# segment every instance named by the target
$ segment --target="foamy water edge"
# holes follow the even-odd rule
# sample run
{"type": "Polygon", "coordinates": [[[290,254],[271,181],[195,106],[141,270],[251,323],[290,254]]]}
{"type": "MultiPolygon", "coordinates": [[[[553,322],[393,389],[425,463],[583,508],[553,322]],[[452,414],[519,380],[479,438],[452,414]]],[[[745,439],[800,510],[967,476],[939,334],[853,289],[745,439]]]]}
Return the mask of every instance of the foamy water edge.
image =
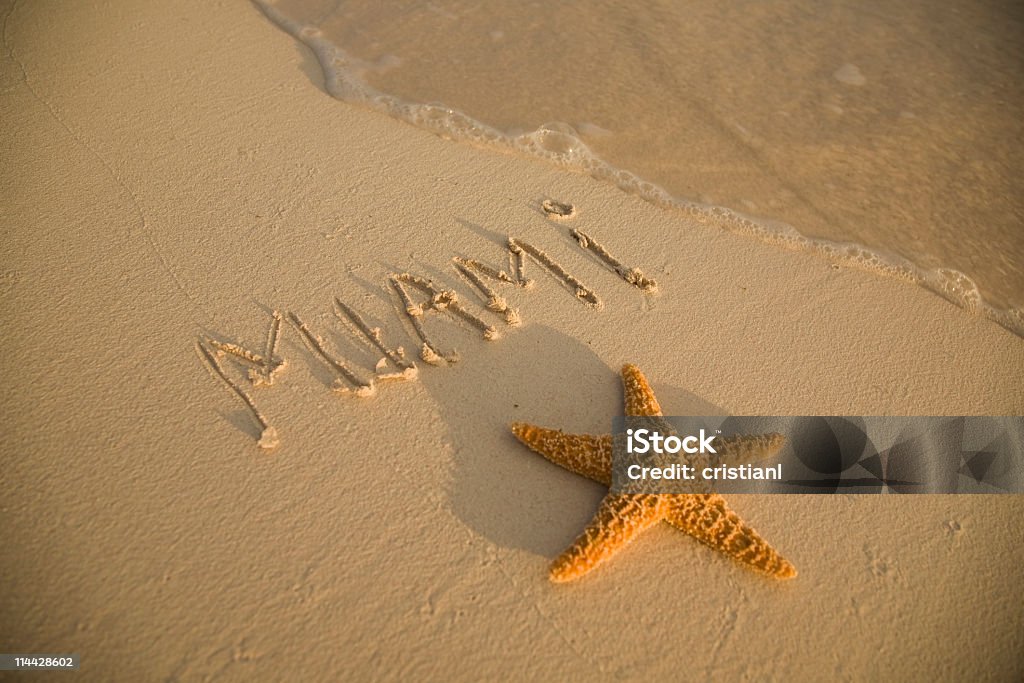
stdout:
{"type": "Polygon", "coordinates": [[[327,93],[344,102],[362,105],[446,137],[521,152],[571,170],[584,172],[662,208],[680,211],[702,224],[716,226],[734,233],[755,237],[765,243],[788,249],[801,249],[822,255],[834,263],[867,271],[919,285],[970,313],[990,319],[1019,337],[1024,338],[1024,310],[1016,308],[999,309],[986,302],[974,281],[961,271],[945,268],[925,269],[899,256],[850,242],[838,242],[805,236],[793,227],[780,221],[758,219],[726,207],[708,205],[672,196],[662,188],[626,170],[615,168],[601,159],[567,126],[548,124],[532,132],[511,136],[456,110],[437,105],[410,103],[374,89],[362,76],[373,66],[347,54],[343,49],[327,40],[316,27],[303,25],[284,16],[268,0],[252,0],[271,22],[312,50],[322,69],[327,93]]]}

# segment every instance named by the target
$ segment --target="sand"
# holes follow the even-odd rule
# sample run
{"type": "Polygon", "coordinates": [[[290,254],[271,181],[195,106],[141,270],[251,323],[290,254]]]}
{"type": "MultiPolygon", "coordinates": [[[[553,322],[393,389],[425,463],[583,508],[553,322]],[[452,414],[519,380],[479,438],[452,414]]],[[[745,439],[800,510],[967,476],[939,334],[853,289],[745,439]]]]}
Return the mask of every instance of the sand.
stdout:
{"type": "Polygon", "coordinates": [[[1007,680],[1024,674],[1020,496],[743,496],[730,503],[801,571],[785,583],[764,579],[668,528],[654,529],[589,578],[561,587],[547,582],[546,566],[588,521],[604,490],[527,452],[506,430],[511,420],[527,420],[575,431],[606,432],[622,398],[615,371],[626,361],[644,368],[668,413],[982,415],[1023,413],[1024,342],[990,321],[975,318],[922,289],[696,224],[593,180],[536,162],[449,142],[379,115],[337,103],[318,87],[313,58],[246,4],[7,2],[3,8],[2,183],[3,440],[0,651],[78,652],[85,680],[581,679],[658,677],[1007,680]],[[283,325],[279,353],[290,363],[270,388],[246,385],[239,365],[224,363],[280,435],[277,449],[260,449],[258,424],[195,351],[202,336],[262,349],[273,310],[294,312],[363,378],[378,359],[330,311],[338,296],[414,355],[417,343],[386,278],[404,271],[454,287],[503,333],[495,342],[431,315],[424,324],[440,346],[459,348],[460,362],[444,368],[418,361],[418,380],[381,384],[369,399],[331,393],[334,376],[290,325],[283,325]],[[450,267],[453,255],[501,264],[508,235],[536,245],[599,295],[600,311],[583,305],[532,262],[535,289],[506,292],[524,322],[514,329],[482,310],[450,267]],[[658,294],[647,295],[619,280],[571,241],[570,226],[589,232],[619,258],[659,281],[658,294]],[[570,221],[551,221],[539,206],[549,197],[578,207],[570,221]]]}

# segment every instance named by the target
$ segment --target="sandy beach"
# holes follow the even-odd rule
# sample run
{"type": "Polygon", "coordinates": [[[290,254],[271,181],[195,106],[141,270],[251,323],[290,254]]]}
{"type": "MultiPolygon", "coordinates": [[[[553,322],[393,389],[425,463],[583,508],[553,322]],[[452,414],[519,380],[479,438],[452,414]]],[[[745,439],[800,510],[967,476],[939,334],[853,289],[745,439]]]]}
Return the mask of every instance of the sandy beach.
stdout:
{"type": "Polygon", "coordinates": [[[450,141],[326,95],[314,57],[248,3],[3,3],[0,309],[4,336],[0,505],[3,533],[0,652],[78,652],[83,680],[589,680],[593,679],[1014,680],[1024,675],[1024,547],[1020,542],[1021,496],[735,496],[730,504],[800,570],[784,583],[756,575],[667,526],[653,530],[577,584],[553,585],[546,568],[589,521],[606,489],[548,463],[516,442],[507,425],[519,419],[576,432],[604,433],[623,406],[618,370],[626,362],[643,368],[669,415],[1021,415],[1024,411],[1024,341],[918,287],[689,221],[595,180],[536,161],[450,141]],[[593,291],[601,307],[588,306],[531,260],[533,289],[502,288],[523,324],[507,327],[453,269],[454,256],[505,267],[509,236],[535,246],[593,291]],[[360,378],[372,378],[380,355],[333,312],[336,297],[359,313],[419,369],[415,380],[379,382],[370,398],[331,392],[340,374],[320,357],[286,314],[296,317],[360,378]],[[439,315],[425,316],[424,327],[441,351],[458,349],[458,363],[430,365],[388,276],[407,273],[451,290],[501,338],[439,315]],[[280,441],[272,450],[258,445],[262,427],[196,348],[206,338],[262,352],[274,310],[284,313],[278,354],[288,363],[269,386],[255,386],[230,354],[220,357],[225,374],[250,396],[280,441]],[[575,227],[659,283],[653,295],[626,284],[568,235],[575,227]],[[553,220],[540,206],[546,198],[573,203],[571,220],[553,220]]]}

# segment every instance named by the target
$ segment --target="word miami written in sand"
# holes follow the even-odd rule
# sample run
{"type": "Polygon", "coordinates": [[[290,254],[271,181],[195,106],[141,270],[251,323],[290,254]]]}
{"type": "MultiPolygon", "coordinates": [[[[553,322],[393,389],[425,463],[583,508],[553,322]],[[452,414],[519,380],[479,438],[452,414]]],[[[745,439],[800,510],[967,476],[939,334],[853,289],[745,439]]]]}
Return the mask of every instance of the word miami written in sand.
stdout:
{"type": "MultiPolygon", "coordinates": [[[[461,300],[456,291],[438,288],[430,279],[408,272],[390,274],[387,278],[417,339],[420,359],[431,365],[438,366],[459,361],[457,352],[438,345],[427,332],[425,321],[431,313],[451,323],[464,325],[479,332],[486,341],[500,339],[499,329],[484,318],[489,313],[509,327],[521,324],[521,315],[496,290],[500,285],[529,290],[536,283],[526,276],[527,261],[531,260],[545,270],[587,308],[600,309],[602,303],[596,292],[574,276],[542,250],[519,238],[507,237],[508,270],[504,270],[474,259],[454,257],[450,264],[462,281],[481,297],[486,312],[476,312],[461,300]]],[[[196,345],[197,351],[216,379],[223,384],[245,405],[261,428],[258,446],[272,450],[279,442],[278,434],[247,389],[230,377],[224,366],[226,360],[241,364],[254,388],[271,387],[288,362],[277,353],[285,322],[295,330],[310,350],[334,375],[332,392],[363,397],[374,396],[379,381],[414,380],[418,374],[417,364],[407,358],[403,346],[389,346],[381,329],[369,325],[358,311],[339,298],[334,298],[334,313],[358,338],[382,355],[372,370],[353,368],[346,360],[330,350],[322,337],[315,332],[294,312],[273,312],[265,344],[260,352],[239,344],[201,336],[196,345]]],[[[579,247],[593,255],[599,263],[630,285],[647,294],[655,292],[658,285],[638,269],[627,267],[588,234],[573,228],[569,233],[579,247]]]]}

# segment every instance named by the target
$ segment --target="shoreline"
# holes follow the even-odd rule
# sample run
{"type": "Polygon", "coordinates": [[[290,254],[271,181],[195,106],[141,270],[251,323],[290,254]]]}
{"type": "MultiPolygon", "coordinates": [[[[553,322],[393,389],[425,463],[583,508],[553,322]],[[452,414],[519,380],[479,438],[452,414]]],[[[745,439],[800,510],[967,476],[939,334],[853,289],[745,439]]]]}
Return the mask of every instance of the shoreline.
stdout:
{"type": "MultiPolygon", "coordinates": [[[[629,361],[644,369],[668,414],[945,415],[1023,414],[1024,341],[916,287],[691,222],[593,179],[536,161],[460,144],[328,97],[308,76],[311,57],[249,4],[133,2],[125,5],[9,4],[3,13],[5,146],[3,304],[8,387],[0,401],[10,429],[2,450],[6,552],[0,562],[9,590],[0,636],[15,651],[75,651],[89,675],[105,679],[336,679],[367,674],[455,680],[557,678],[566,680],[672,675],[684,664],[654,632],[690,642],[685,665],[708,678],[837,672],[857,678],[1019,675],[1021,546],[1012,522],[1024,509],[1020,496],[833,497],[732,495],[729,502],[800,569],[784,587],[765,581],[669,528],[654,530],[576,586],[551,586],[544,569],[588,521],[605,490],[527,453],[507,428],[516,419],[577,432],[604,433],[622,405],[617,368],[629,361]],[[269,387],[250,380],[246,364],[225,356],[225,372],[250,394],[281,442],[266,452],[251,413],[204,364],[195,344],[208,338],[288,361],[269,387]],[[425,311],[423,327],[441,357],[457,349],[459,362],[432,366],[391,277],[406,274],[449,290],[501,338],[438,310],[425,311]],[[530,253],[523,266],[534,287],[494,284],[522,321],[511,326],[456,269],[458,257],[509,270],[509,236],[543,254],[573,281],[530,253]],[[287,314],[291,313],[360,379],[376,376],[381,350],[336,304],[349,306],[385,346],[417,364],[416,379],[380,381],[372,397],[333,392],[340,374],[287,314]],[[658,282],[654,293],[631,284],[570,235],[582,229],[625,265],[658,282]],[[570,220],[554,221],[541,208],[547,198],[577,207],[570,220]],[[279,342],[268,343],[274,310],[283,313],[279,342]],[[573,279],[601,302],[590,306],[573,279]]],[[[441,302],[399,277],[415,303],[441,302]]]]}
{"type": "Polygon", "coordinates": [[[250,0],[271,23],[313,52],[319,65],[320,75],[307,74],[313,82],[339,101],[379,112],[442,137],[492,150],[544,160],[554,166],[595,178],[663,209],[678,212],[688,219],[751,238],[773,247],[810,252],[838,266],[857,268],[881,277],[899,280],[921,287],[955,305],[969,315],[990,319],[1024,340],[1024,309],[1011,306],[1000,308],[984,297],[972,276],[949,266],[925,267],[889,250],[859,243],[811,236],[782,219],[745,213],[734,208],[699,202],[674,194],[630,170],[610,164],[590,148],[578,134],[546,126],[521,134],[511,135],[456,109],[406,100],[374,88],[362,75],[373,67],[324,37],[317,27],[305,26],[283,15],[268,0],[250,0]]]}

